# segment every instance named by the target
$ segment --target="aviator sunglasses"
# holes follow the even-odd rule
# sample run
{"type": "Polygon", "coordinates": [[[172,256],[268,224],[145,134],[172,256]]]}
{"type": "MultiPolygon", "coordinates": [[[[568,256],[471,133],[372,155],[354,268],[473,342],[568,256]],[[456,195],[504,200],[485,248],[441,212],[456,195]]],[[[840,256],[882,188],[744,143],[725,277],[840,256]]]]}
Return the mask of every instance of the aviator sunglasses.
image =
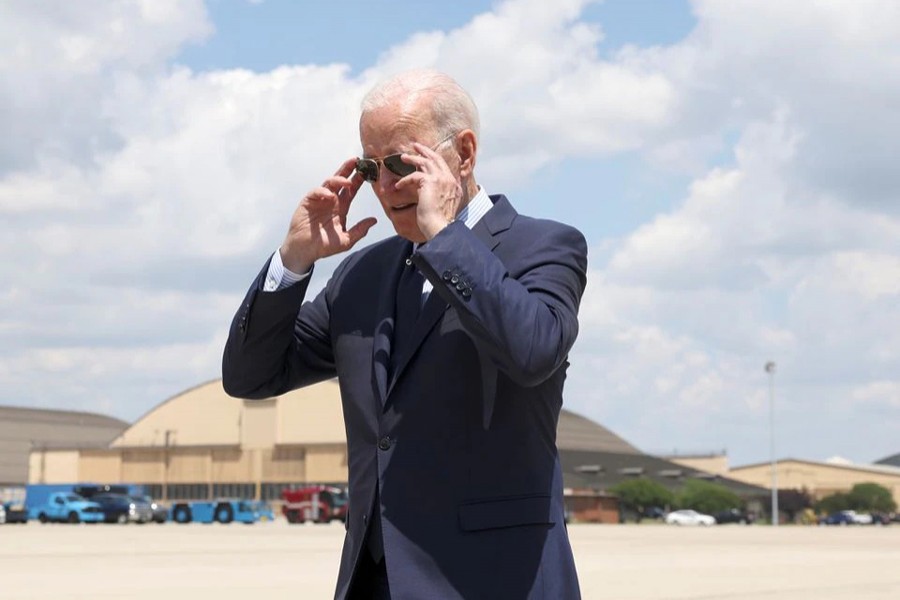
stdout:
{"type": "MultiPolygon", "coordinates": [[[[378,180],[380,169],[381,163],[391,172],[399,177],[405,177],[416,171],[416,166],[411,164],[406,163],[401,160],[402,153],[397,153],[380,158],[365,158],[357,159],[355,166],[356,171],[360,173],[366,182],[374,183],[378,180]]],[[[455,132],[433,145],[430,149],[435,150],[443,144],[456,136],[455,132]]]]}

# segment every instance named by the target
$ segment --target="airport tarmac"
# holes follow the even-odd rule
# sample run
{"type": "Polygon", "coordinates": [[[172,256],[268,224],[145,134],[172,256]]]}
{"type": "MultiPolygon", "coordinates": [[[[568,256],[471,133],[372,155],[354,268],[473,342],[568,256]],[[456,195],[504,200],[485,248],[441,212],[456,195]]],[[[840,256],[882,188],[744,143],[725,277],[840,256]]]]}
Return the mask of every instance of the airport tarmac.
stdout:
{"type": "MultiPolygon", "coordinates": [[[[270,523],[218,525],[43,525],[36,523],[0,526],[0,598],[5,600],[64,599],[214,600],[331,599],[344,530],[341,524],[292,526],[280,519],[270,523]]],[[[622,600],[814,600],[900,600],[900,525],[885,527],[718,526],[709,528],[685,528],[661,525],[571,525],[570,532],[584,598],[622,600]]]]}

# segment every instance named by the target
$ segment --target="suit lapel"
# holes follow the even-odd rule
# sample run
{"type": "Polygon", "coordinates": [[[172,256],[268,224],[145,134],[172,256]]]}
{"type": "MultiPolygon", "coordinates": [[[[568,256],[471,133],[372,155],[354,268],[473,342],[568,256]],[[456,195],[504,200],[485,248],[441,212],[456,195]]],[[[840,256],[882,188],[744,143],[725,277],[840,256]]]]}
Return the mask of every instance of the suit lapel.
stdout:
{"type": "MultiPolygon", "coordinates": [[[[442,316],[449,306],[437,293],[431,292],[415,325],[410,342],[406,347],[404,354],[395,363],[396,367],[391,378],[389,386],[383,398],[389,397],[397,380],[413,356],[442,316]]],[[[492,251],[497,247],[501,240],[502,234],[509,228],[516,213],[505,197],[501,195],[490,198],[494,205],[475,225],[472,229],[473,234],[492,251]]],[[[400,271],[394,276],[395,288],[400,271]]]]}
{"type": "Polygon", "coordinates": [[[393,342],[394,317],[396,298],[396,290],[403,267],[405,258],[411,253],[412,247],[411,243],[399,238],[396,249],[387,253],[389,266],[384,272],[382,281],[376,283],[380,292],[376,300],[378,304],[376,313],[379,320],[374,330],[373,349],[373,372],[374,382],[378,397],[379,408],[384,406],[388,393],[388,374],[390,370],[391,355],[393,342]]]}
{"type": "Polygon", "coordinates": [[[387,394],[389,396],[399,376],[406,367],[411,358],[425,339],[430,331],[440,319],[449,306],[438,294],[432,291],[429,295],[415,324],[409,343],[405,345],[405,350],[402,355],[397,358],[396,364],[387,394]]]}

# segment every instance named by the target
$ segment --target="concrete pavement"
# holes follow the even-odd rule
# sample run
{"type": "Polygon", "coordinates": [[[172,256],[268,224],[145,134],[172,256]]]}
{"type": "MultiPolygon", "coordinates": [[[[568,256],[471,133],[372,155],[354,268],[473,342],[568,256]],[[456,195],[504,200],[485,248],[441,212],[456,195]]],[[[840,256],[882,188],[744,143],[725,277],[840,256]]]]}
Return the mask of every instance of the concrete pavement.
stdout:
{"type": "MultiPolygon", "coordinates": [[[[218,525],[43,525],[37,524],[0,526],[0,598],[13,600],[62,599],[183,599],[247,600],[332,598],[344,529],[341,524],[292,526],[279,519],[273,523],[218,525]]],[[[571,525],[570,532],[585,599],[630,600],[774,600],[900,600],[900,527],[811,527],[721,526],[694,529],[660,525],[571,525]]]]}

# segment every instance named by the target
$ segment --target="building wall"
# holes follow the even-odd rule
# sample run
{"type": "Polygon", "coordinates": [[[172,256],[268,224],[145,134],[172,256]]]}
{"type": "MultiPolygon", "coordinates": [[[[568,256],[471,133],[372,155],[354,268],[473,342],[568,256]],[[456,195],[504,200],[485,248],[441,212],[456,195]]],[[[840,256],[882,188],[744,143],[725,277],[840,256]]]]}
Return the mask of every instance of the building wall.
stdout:
{"type": "Polygon", "coordinates": [[[272,499],[285,487],[310,483],[345,483],[348,478],[346,443],[339,387],[333,380],[266,400],[250,401],[231,398],[225,394],[220,381],[214,381],[193,388],[160,404],[113,440],[108,448],[72,450],[68,449],[37,449],[29,457],[29,482],[64,483],[79,481],[106,483],[135,483],[153,486],[160,498],[201,499],[222,495],[248,495],[272,499]]]}
{"type": "MultiPolygon", "coordinates": [[[[800,461],[778,461],[777,466],[777,480],[779,489],[799,489],[806,488],[817,500],[834,492],[847,492],[854,484],[871,482],[880,484],[890,490],[895,500],[900,504],[900,474],[883,473],[850,466],[843,467],[826,464],[800,461]]],[[[728,474],[732,478],[765,487],[771,487],[771,465],[765,464],[732,469],[728,474]]]]}
{"type": "Polygon", "coordinates": [[[348,482],[348,468],[347,453],[343,446],[332,444],[308,446],[306,453],[306,471],[307,479],[311,481],[334,482],[348,482]]]}
{"type": "Polygon", "coordinates": [[[604,495],[591,491],[566,490],[565,503],[572,520],[576,522],[586,522],[615,524],[620,522],[618,499],[613,496],[604,495]]]}
{"type": "Polygon", "coordinates": [[[276,432],[275,443],[282,445],[311,444],[346,444],[346,438],[339,385],[334,379],[309,387],[295,390],[279,398],[276,408],[276,432]]]}
{"type": "Polygon", "coordinates": [[[220,379],[189,390],[162,403],[145,415],[112,442],[111,447],[146,447],[236,445],[241,442],[242,401],[225,395],[220,379]]]}
{"type": "Polygon", "coordinates": [[[58,450],[34,451],[31,456],[31,483],[66,483],[80,481],[103,483],[130,483],[160,486],[159,498],[171,496],[165,488],[174,486],[179,490],[175,496],[182,499],[195,498],[194,491],[202,490],[205,498],[217,495],[216,490],[252,490],[252,496],[259,499],[266,484],[285,486],[309,483],[345,483],[348,479],[346,446],[339,444],[317,444],[315,445],[268,448],[206,447],[155,449],[58,450]],[[230,484],[245,486],[241,488],[223,487],[230,484]]]}
{"type": "Polygon", "coordinates": [[[727,455],[722,454],[720,455],[698,456],[671,456],[663,457],[668,461],[693,469],[722,476],[726,476],[729,472],[729,468],[727,455]]]}
{"type": "Polygon", "coordinates": [[[77,446],[104,447],[129,426],[126,422],[107,416],[76,411],[0,406],[0,485],[20,486],[28,482],[30,469],[29,456],[32,450],[48,448],[59,449],[77,446]]]}
{"type": "MultiPolygon", "coordinates": [[[[308,481],[306,470],[306,448],[302,446],[281,446],[263,451],[262,464],[262,478],[267,481],[277,482],[282,481],[308,481]]],[[[327,481],[343,481],[343,479],[327,479],[327,481]]]]}
{"type": "Polygon", "coordinates": [[[77,472],[75,478],[64,479],[64,481],[93,481],[99,483],[112,483],[126,481],[123,477],[121,456],[117,453],[111,453],[106,450],[83,450],[78,453],[77,472]]]}
{"type": "Polygon", "coordinates": [[[164,477],[164,469],[165,451],[154,449],[126,449],[120,451],[121,461],[121,480],[126,481],[162,481],[164,477]]]}
{"type": "Polygon", "coordinates": [[[29,472],[28,483],[66,483],[78,480],[80,453],[76,450],[35,450],[29,454],[29,472]]]}

